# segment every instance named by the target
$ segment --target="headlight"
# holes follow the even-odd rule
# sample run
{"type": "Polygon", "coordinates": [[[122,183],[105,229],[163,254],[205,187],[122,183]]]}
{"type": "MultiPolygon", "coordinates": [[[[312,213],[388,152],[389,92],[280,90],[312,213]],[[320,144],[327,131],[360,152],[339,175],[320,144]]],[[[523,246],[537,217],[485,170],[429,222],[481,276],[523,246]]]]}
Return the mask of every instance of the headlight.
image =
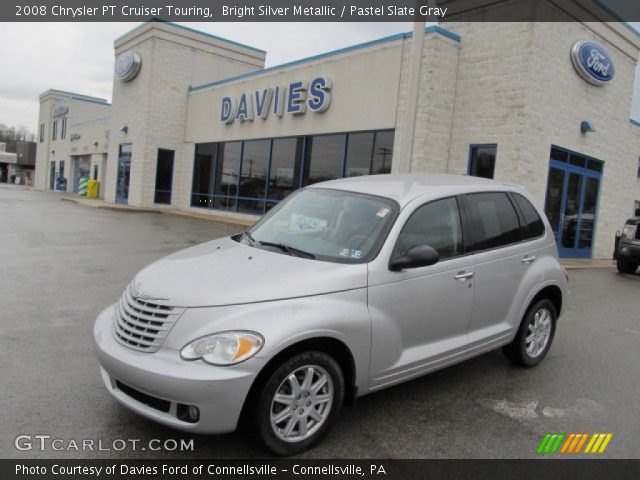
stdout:
{"type": "Polygon", "coordinates": [[[635,239],[636,232],[637,226],[635,225],[625,225],[622,232],[622,237],[631,240],[635,239]]]}
{"type": "Polygon", "coordinates": [[[224,366],[236,364],[244,361],[252,357],[259,352],[265,342],[262,336],[255,332],[237,331],[223,332],[202,337],[195,340],[183,347],[180,353],[182,358],[186,360],[194,360],[202,358],[206,362],[210,364],[224,366]]]}

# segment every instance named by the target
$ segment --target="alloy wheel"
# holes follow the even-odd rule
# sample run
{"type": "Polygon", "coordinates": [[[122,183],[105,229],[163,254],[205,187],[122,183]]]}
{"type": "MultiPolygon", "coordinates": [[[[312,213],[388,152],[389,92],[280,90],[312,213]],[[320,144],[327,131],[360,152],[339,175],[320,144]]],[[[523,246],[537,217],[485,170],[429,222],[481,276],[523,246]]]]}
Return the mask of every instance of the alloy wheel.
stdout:
{"type": "Polygon", "coordinates": [[[532,358],[538,357],[545,349],[551,336],[552,326],[552,318],[551,313],[547,308],[542,308],[537,310],[528,326],[527,335],[525,339],[525,346],[527,354],[532,358]]]}
{"type": "Polygon", "coordinates": [[[297,442],[307,439],[316,433],[328,418],[333,404],[334,388],[331,377],[325,369],[317,365],[306,365],[298,368],[285,377],[277,389],[271,404],[270,417],[272,428],[277,437],[286,442],[297,442]]]}

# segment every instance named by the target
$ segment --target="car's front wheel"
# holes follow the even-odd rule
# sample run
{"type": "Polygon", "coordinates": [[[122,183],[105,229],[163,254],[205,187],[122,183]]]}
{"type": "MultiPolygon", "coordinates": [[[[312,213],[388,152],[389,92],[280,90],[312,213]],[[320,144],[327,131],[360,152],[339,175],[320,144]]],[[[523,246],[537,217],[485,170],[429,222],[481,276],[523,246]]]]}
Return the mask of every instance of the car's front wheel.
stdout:
{"type": "Polygon", "coordinates": [[[502,348],[505,356],[514,362],[525,367],[530,367],[536,365],[541,362],[549,350],[554,337],[556,325],[557,315],[554,305],[549,299],[541,299],[531,306],[528,310],[513,341],[508,345],[502,348]]]}
{"type": "Polygon", "coordinates": [[[298,354],[285,361],[273,372],[260,391],[256,407],[256,417],[258,431],[262,440],[269,449],[279,455],[291,455],[302,452],[317,443],[328,431],[335,419],[343,401],[345,389],[344,376],[338,363],[329,355],[323,352],[313,351],[298,354]]]}
{"type": "Polygon", "coordinates": [[[617,268],[620,273],[633,274],[634,274],[638,267],[638,264],[631,262],[623,260],[619,257],[617,260],[617,268]]]}

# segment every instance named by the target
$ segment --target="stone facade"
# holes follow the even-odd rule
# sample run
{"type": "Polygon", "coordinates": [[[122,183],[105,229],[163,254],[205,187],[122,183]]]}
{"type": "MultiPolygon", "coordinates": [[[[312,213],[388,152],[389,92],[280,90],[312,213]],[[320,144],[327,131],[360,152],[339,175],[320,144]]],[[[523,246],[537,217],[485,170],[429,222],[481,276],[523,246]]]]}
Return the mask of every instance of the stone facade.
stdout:
{"type": "Polygon", "coordinates": [[[68,179],[67,186],[67,191],[72,191],[73,179],[73,157],[77,155],[90,155],[96,153],[105,153],[107,140],[104,127],[111,114],[111,105],[104,99],[55,90],[49,90],[40,95],[40,107],[38,124],[35,178],[34,186],[38,189],[48,189],[50,184],[51,161],[55,164],[55,177],[59,175],[61,161],[64,161],[64,176],[68,179]],[[54,118],[54,112],[60,108],[68,110],[66,114],[54,118]],[[57,121],[57,140],[53,140],[52,129],[55,121],[57,121]],[[66,138],[62,138],[62,119],[66,119],[66,138]],[[96,132],[95,124],[102,125],[101,132],[96,132]],[[77,141],[74,134],[81,136],[77,141]],[[97,141],[99,145],[93,145],[97,141]]]}
{"type": "Polygon", "coordinates": [[[132,152],[129,203],[135,205],[152,205],[154,198],[156,163],[159,148],[175,151],[173,196],[177,207],[188,207],[188,192],[185,188],[186,179],[191,177],[190,165],[192,160],[186,158],[185,129],[187,122],[187,99],[190,85],[225,78],[264,67],[265,53],[251,48],[235,45],[220,39],[169,24],[159,23],[148,23],[115,41],[115,53],[116,57],[129,50],[135,50],[142,59],[142,66],[137,78],[129,82],[123,82],[114,77],[113,92],[114,111],[111,118],[110,129],[113,133],[110,139],[106,194],[107,201],[115,201],[119,150],[121,144],[132,143],[132,152]],[[126,125],[128,132],[122,132],[126,125]]]}
{"type": "MultiPolygon", "coordinates": [[[[497,144],[495,178],[525,185],[544,203],[552,144],[604,161],[593,257],[607,257],[611,254],[615,232],[634,209],[634,202],[640,198],[640,184],[637,176],[640,130],[629,121],[636,60],[640,47],[639,37],[621,24],[565,22],[561,23],[510,22],[490,23],[460,21],[449,25],[428,28],[423,40],[420,81],[412,159],[401,163],[398,158],[406,138],[404,120],[410,69],[411,34],[402,34],[262,71],[265,53],[167,23],[147,23],[115,41],[115,57],[133,49],[143,60],[138,77],[127,83],[114,78],[112,107],[50,91],[41,96],[40,122],[46,124],[45,141],[38,146],[36,187],[46,189],[49,161],[91,152],[93,162],[106,169],[103,192],[107,201],[115,201],[119,150],[122,144],[132,144],[129,205],[153,206],[158,149],[175,150],[171,208],[189,209],[195,147],[197,143],[395,128],[393,171],[467,173],[470,144],[497,144]],[[244,92],[308,79],[324,74],[333,80],[331,108],[321,114],[288,115],[226,125],[219,120],[222,96],[237,97],[244,92]],[[599,87],[588,84],[575,71],[568,55],[573,44],[581,40],[596,40],[611,53],[617,69],[615,81],[599,87]],[[63,102],[69,103],[69,114],[82,138],[99,137],[101,128],[109,137],[99,139],[99,146],[51,144],[50,122],[53,110],[63,102]],[[596,132],[581,134],[580,123],[586,119],[596,126],[596,132]]],[[[506,2],[517,10],[518,0],[506,2]]]]}

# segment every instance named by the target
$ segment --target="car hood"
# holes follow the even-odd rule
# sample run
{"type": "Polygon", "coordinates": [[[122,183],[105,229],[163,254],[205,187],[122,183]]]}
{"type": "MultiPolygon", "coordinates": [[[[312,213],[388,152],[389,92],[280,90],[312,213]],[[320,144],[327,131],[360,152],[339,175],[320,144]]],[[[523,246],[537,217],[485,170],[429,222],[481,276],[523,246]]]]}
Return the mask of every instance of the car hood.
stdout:
{"type": "Polygon", "coordinates": [[[220,306],[260,302],[323,294],[366,287],[367,269],[366,264],[345,264],[306,259],[244,245],[226,237],[180,251],[163,258],[146,267],[136,275],[132,283],[134,296],[162,302],[173,306],[190,307],[220,306]]]}

